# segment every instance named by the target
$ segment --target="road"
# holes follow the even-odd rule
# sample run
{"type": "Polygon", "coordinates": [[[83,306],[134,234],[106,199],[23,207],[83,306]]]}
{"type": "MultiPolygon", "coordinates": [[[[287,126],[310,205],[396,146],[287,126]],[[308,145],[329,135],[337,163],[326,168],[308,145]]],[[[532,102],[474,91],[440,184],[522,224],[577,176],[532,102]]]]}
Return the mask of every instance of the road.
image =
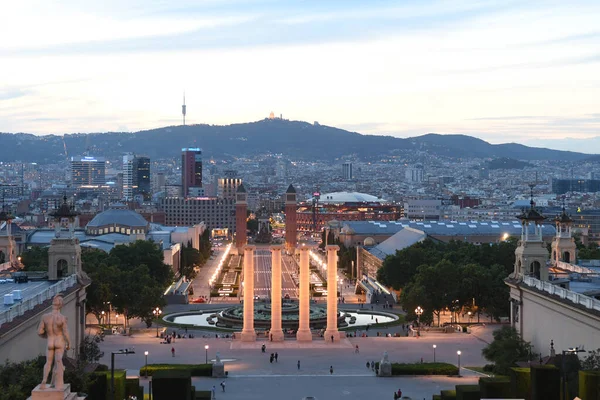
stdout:
{"type": "MultiPolygon", "coordinates": [[[[254,284],[255,290],[255,295],[261,298],[270,298],[272,273],[272,260],[270,250],[257,249],[255,253],[255,280],[254,284]]],[[[297,298],[298,292],[293,276],[296,272],[297,267],[295,261],[290,256],[282,255],[282,295],[288,294],[292,298],[297,298]]]]}

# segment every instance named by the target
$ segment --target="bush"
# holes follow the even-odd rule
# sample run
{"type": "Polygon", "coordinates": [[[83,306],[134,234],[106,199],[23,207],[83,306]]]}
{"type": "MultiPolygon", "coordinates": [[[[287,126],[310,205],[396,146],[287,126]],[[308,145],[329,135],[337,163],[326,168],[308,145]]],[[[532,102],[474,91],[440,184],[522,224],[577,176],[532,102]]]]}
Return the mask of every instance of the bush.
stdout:
{"type": "MultiPolygon", "coordinates": [[[[110,371],[94,372],[91,377],[91,382],[87,389],[89,394],[88,399],[93,400],[111,400],[112,398],[110,389],[111,379],[111,375],[110,371]]],[[[115,398],[120,399],[125,398],[126,390],[126,370],[114,370],[115,394],[115,398]]]]}
{"type": "Polygon", "coordinates": [[[164,370],[155,371],[152,381],[152,386],[153,398],[156,400],[170,400],[174,399],[181,400],[190,400],[192,391],[190,370],[174,370],[162,369],[164,370]]]}
{"type": "Polygon", "coordinates": [[[148,376],[154,376],[154,373],[158,371],[172,371],[176,372],[181,371],[189,371],[190,375],[195,377],[204,376],[212,376],[212,364],[150,364],[146,367],[142,367],[140,370],[140,376],[146,376],[146,368],[147,370],[148,376]]]}
{"type": "Polygon", "coordinates": [[[600,400],[600,371],[579,371],[579,397],[584,400],[600,400]]]}
{"type": "Polygon", "coordinates": [[[479,384],[481,396],[483,398],[487,398],[491,399],[498,398],[500,399],[505,398],[509,398],[511,395],[511,383],[509,377],[498,376],[500,377],[487,377],[479,379],[479,384]]]}
{"type": "Polygon", "coordinates": [[[441,400],[441,395],[433,395],[432,398],[432,400],[441,400]]]}
{"type": "Polygon", "coordinates": [[[195,400],[211,400],[211,391],[196,391],[195,394],[195,400]]]}
{"type": "Polygon", "coordinates": [[[392,363],[392,375],[458,375],[458,368],[454,365],[446,363],[416,363],[412,364],[396,363],[392,363]]]}
{"type": "Polygon", "coordinates": [[[530,368],[511,368],[511,393],[513,398],[520,398],[528,400],[531,400],[531,383],[530,368]]]}
{"type": "Polygon", "coordinates": [[[454,390],[442,390],[441,393],[441,400],[456,400],[456,391],[454,390]]]}
{"type": "Polygon", "coordinates": [[[480,389],[478,385],[456,385],[456,400],[480,400],[481,398],[480,393],[480,389]]]}

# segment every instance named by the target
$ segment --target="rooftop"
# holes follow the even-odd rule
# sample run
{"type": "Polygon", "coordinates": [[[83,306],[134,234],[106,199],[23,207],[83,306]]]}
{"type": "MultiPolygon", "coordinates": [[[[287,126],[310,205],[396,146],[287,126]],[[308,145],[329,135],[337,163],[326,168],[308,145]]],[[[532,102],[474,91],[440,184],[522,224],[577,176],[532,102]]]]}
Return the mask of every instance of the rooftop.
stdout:
{"type": "Polygon", "coordinates": [[[112,208],[96,215],[87,225],[87,227],[99,227],[103,226],[114,225],[146,228],[149,224],[142,215],[134,211],[120,208],[112,208]]]}
{"type": "MultiPolygon", "coordinates": [[[[388,201],[379,198],[375,196],[363,193],[355,192],[334,192],[330,193],[320,194],[319,203],[324,204],[332,204],[355,203],[383,203],[388,201]]],[[[312,202],[312,198],[308,200],[312,202]]]]}

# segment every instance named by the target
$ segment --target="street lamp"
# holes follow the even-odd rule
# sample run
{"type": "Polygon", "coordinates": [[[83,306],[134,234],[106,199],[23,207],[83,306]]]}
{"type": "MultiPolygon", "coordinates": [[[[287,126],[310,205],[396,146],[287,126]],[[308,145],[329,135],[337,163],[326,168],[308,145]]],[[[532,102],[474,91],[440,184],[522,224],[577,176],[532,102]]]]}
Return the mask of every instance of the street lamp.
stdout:
{"type": "Polygon", "coordinates": [[[460,361],[461,351],[459,350],[457,351],[458,359],[458,377],[461,377],[460,372],[460,361]]]}
{"type": "Polygon", "coordinates": [[[437,345],[435,344],[433,344],[433,361],[435,364],[436,360],[436,351],[437,345]]]}
{"type": "Polygon", "coordinates": [[[101,311],[101,316],[102,324],[106,323],[105,322],[105,311],[101,311]]]}
{"type": "Polygon", "coordinates": [[[208,353],[209,345],[205,345],[205,363],[208,364],[208,353]]]}
{"type": "MultiPolygon", "coordinates": [[[[153,311],[153,313],[155,317],[155,319],[160,317],[159,316],[161,315],[162,311],[159,307],[156,307],[153,311]]],[[[157,323],[156,332],[156,337],[159,337],[158,329],[159,329],[158,325],[157,323]]]]}
{"type": "Polygon", "coordinates": [[[469,311],[468,312],[469,323],[473,322],[472,321],[472,313],[473,312],[469,311]]]}
{"type": "Polygon", "coordinates": [[[114,381],[114,356],[117,354],[135,354],[135,351],[132,349],[123,349],[115,352],[111,352],[111,392],[112,396],[111,396],[113,400],[116,400],[116,395],[114,381]]]}
{"type": "Polygon", "coordinates": [[[582,352],[587,352],[583,349],[579,349],[578,347],[573,347],[575,348],[570,348],[567,350],[563,350],[562,353],[562,358],[563,380],[563,399],[567,399],[568,394],[567,393],[567,384],[566,363],[566,354],[576,354],[582,352]]]}
{"type": "Polygon", "coordinates": [[[148,377],[148,372],[147,368],[148,362],[148,356],[149,352],[147,351],[144,352],[145,356],[145,374],[146,380],[148,377]]]}
{"type": "Polygon", "coordinates": [[[423,311],[423,309],[419,306],[415,309],[415,313],[417,316],[417,335],[420,336],[420,316],[422,315],[423,311]]]}

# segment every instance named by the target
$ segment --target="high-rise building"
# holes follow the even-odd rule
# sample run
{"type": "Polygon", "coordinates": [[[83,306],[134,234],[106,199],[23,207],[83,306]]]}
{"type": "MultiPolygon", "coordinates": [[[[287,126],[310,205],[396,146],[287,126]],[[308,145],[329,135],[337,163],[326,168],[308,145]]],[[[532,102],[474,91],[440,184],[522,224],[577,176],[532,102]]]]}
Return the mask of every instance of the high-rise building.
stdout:
{"type": "Polygon", "coordinates": [[[411,183],[419,183],[423,181],[424,179],[424,169],[422,165],[418,164],[413,167],[410,167],[406,169],[405,176],[406,180],[411,183]]]}
{"type": "Polygon", "coordinates": [[[235,199],[236,195],[237,189],[242,183],[242,179],[236,177],[236,171],[230,170],[226,170],[223,178],[219,178],[217,181],[217,197],[222,198],[231,199],[235,199]]]}
{"type": "Polygon", "coordinates": [[[182,155],[181,174],[182,178],[182,193],[183,197],[193,196],[197,196],[202,186],[202,152],[200,148],[182,148],[182,155]]]}
{"type": "Polygon", "coordinates": [[[149,200],[151,191],[150,188],[150,160],[148,157],[140,156],[136,156],[132,153],[128,153],[123,156],[123,198],[127,201],[133,200],[134,196],[139,194],[143,196],[144,200],[149,200]]]}
{"type": "Polygon", "coordinates": [[[342,176],[344,180],[352,180],[353,178],[353,167],[351,162],[346,162],[342,164],[342,176]]]}
{"type": "Polygon", "coordinates": [[[71,180],[73,186],[92,185],[100,185],[105,183],[105,159],[98,157],[84,156],[82,157],[71,157],[71,180]]]}

